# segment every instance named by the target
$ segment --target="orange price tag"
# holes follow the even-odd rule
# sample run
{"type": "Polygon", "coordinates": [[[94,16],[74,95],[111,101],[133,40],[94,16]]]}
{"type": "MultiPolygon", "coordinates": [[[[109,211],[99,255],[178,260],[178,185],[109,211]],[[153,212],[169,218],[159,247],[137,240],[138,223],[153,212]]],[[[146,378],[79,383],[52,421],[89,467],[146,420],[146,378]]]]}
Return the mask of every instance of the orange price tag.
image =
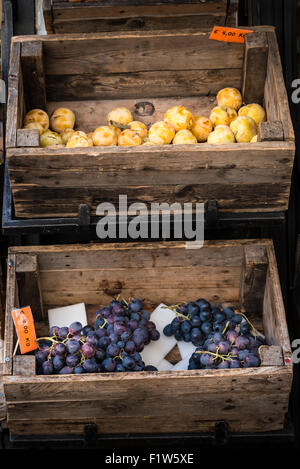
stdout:
{"type": "Polygon", "coordinates": [[[214,26],[214,27],[210,35],[209,39],[211,39],[224,42],[243,43],[245,42],[245,35],[253,32],[252,30],[240,29],[236,28],[224,27],[214,26]]]}
{"type": "Polygon", "coordinates": [[[12,315],[18,337],[21,354],[24,354],[38,348],[38,345],[36,339],[36,335],[33,317],[30,305],[21,309],[16,309],[12,311],[12,315]]]}

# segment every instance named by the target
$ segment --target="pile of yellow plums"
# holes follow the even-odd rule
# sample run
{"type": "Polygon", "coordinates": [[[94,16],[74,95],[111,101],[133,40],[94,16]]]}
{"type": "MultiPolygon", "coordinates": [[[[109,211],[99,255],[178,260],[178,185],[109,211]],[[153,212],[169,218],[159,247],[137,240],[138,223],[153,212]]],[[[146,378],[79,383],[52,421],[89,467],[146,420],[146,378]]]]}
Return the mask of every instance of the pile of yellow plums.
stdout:
{"type": "Polygon", "coordinates": [[[24,129],[38,129],[40,133],[40,146],[58,148],[63,147],[67,148],[116,145],[123,146],[150,145],[182,144],[195,144],[205,142],[213,144],[257,142],[258,123],[266,120],[266,114],[263,107],[255,103],[242,106],[242,97],[238,89],[232,88],[224,88],[217,93],[217,106],[213,108],[208,117],[200,115],[195,117],[185,106],[174,106],[165,113],[163,121],[156,122],[149,128],[142,122],[134,120],[131,112],[126,107],[119,107],[112,110],[107,117],[107,125],[100,126],[92,132],[88,133],[78,130],[74,130],[75,120],[75,114],[68,108],[57,108],[49,118],[45,111],[38,109],[31,110],[26,115],[24,121],[24,129]]]}

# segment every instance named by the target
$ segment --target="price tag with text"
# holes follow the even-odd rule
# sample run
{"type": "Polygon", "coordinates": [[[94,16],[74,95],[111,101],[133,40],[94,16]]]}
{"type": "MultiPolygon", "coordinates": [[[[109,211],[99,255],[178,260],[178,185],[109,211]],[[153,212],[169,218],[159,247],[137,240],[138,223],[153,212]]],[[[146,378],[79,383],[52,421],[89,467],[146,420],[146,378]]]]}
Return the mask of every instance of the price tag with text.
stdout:
{"type": "Polygon", "coordinates": [[[212,31],[210,35],[209,39],[211,39],[224,42],[243,43],[245,42],[245,35],[253,32],[252,30],[240,29],[236,28],[224,27],[215,26],[212,31]]]}
{"type": "Polygon", "coordinates": [[[19,309],[12,310],[12,315],[18,337],[21,355],[39,348],[36,340],[36,335],[33,317],[32,312],[30,306],[19,309]]]}

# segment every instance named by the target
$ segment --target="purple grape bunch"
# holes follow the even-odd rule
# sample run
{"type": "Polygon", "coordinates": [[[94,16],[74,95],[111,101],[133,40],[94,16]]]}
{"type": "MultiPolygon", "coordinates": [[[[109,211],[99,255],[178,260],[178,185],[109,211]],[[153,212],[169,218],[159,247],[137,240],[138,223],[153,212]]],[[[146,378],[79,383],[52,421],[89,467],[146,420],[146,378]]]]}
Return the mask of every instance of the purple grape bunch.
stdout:
{"type": "Polygon", "coordinates": [[[246,314],[236,313],[233,308],[229,307],[221,308],[217,306],[213,306],[203,298],[196,301],[174,307],[177,315],[170,324],[166,325],[163,332],[167,337],[174,336],[177,341],[191,342],[196,348],[195,352],[190,357],[188,369],[215,369],[260,367],[260,361],[258,351],[259,347],[265,344],[265,340],[263,336],[257,335],[253,327],[248,320],[246,314]]]}
{"type": "Polygon", "coordinates": [[[140,354],[146,345],[161,338],[155,324],[150,319],[150,313],[144,309],[144,303],[139,299],[132,299],[128,302],[123,299],[121,301],[115,300],[111,301],[109,305],[99,310],[96,315],[95,327],[88,325],[84,327],[78,322],[74,322],[68,327],[51,327],[49,331],[49,337],[38,338],[39,348],[36,354],[36,364],[37,374],[49,375],[54,374],[73,374],[137,371],[158,371],[155,367],[144,363],[140,354]]]}

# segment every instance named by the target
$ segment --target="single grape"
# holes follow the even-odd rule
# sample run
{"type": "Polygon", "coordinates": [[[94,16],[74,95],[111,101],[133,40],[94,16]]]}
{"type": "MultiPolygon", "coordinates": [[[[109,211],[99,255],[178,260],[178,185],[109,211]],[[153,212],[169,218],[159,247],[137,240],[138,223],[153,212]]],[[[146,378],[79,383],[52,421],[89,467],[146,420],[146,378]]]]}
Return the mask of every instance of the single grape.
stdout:
{"type": "Polygon", "coordinates": [[[74,369],[68,366],[63,367],[58,373],[61,374],[72,374],[74,373],[74,369]]]}
{"type": "Polygon", "coordinates": [[[241,366],[241,364],[239,360],[237,359],[232,359],[230,362],[230,368],[240,368],[241,366]]]}
{"type": "Polygon", "coordinates": [[[114,359],[113,361],[113,358],[109,357],[104,360],[103,359],[102,366],[104,371],[108,372],[112,372],[114,371],[116,367],[116,363],[114,359]]]}
{"type": "Polygon", "coordinates": [[[49,330],[49,337],[58,336],[59,330],[60,328],[57,326],[52,326],[49,330]]]}
{"type": "Polygon", "coordinates": [[[130,329],[128,329],[123,333],[121,335],[121,340],[125,342],[126,342],[131,338],[132,332],[130,329]]]}
{"type": "Polygon", "coordinates": [[[208,322],[212,320],[212,315],[210,311],[207,311],[205,310],[200,312],[200,316],[199,316],[202,322],[208,322]]]}
{"type": "Polygon", "coordinates": [[[106,355],[113,358],[119,355],[120,351],[120,348],[116,345],[118,344],[111,343],[106,349],[106,355]]]}
{"type": "Polygon", "coordinates": [[[47,359],[48,355],[48,353],[42,350],[40,350],[36,353],[35,357],[37,366],[39,366],[43,364],[47,359]]]}
{"type": "Polygon", "coordinates": [[[206,335],[207,335],[212,332],[212,325],[208,322],[204,322],[201,326],[201,331],[206,335]]]}
{"type": "Polygon", "coordinates": [[[237,340],[238,334],[236,331],[232,330],[231,330],[227,332],[226,335],[227,340],[232,344],[235,343],[236,338],[237,340]]]}
{"type": "Polygon", "coordinates": [[[245,357],[244,362],[244,366],[245,368],[252,367],[257,367],[260,365],[260,361],[258,357],[251,353],[250,353],[245,357]]]}
{"type": "Polygon", "coordinates": [[[164,335],[168,337],[171,337],[173,335],[172,328],[171,324],[169,324],[165,326],[163,330],[164,335]]]}
{"type": "Polygon", "coordinates": [[[196,301],[197,305],[201,308],[205,307],[209,307],[210,309],[210,303],[204,299],[202,298],[200,299],[199,299],[196,301]]]}
{"type": "Polygon", "coordinates": [[[125,368],[125,369],[130,371],[134,369],[136,365],[135,360],[131,357],[125,357],[123,360],[123,365],[125,368]]]}
{"type": "Polygon", "coordinates": [[[60,340],[65,340],[67,337],[69,333],[69,331],[68,327],[61,327],[63,328],[59,328],[57,335],[60,340]]]}
{"type": "Polygon", "coordinates": [[[66,364],[65,358],[62,356],[58,355],[53,358],[53,369],[56,371],[60,371],[66,364]]]}
{"type": "Polygon", "coordinates": [[[83,367],[84,366],[78,365],[74,368],[74,374],[80,374],[85,373],[85,371],[83,367]]]}
{"type": "MultiPolygon", "coordinates": [[[[95,347],[91,344],[87,343],[84,343],[81,348],[82,353],[85,357],[89,359],[95,356],[96,351],[95,347]]],[[[101,339],[100,340],[101,342],[101,339]]]]}
{"type": "Polygon", "coordinates": [[[230,368],[230,366],[229,361],[225,360],[226,361],[221,361],[221,363],[216,367],[219,369],[225,369],[230,368]]]}
{"type": "Polygon", "coordinates": [[[82,331],[82,335],[86,336],[89,332],[93,331],[95,329],[92,326],[88,325],[87,325],[83,327],[82,331]]]}
{"type": "Polygon", "coordinates": [[[215,332],[212,338],[215,344],[220,344],[218,343],[224,339],[224,335],[223,337],[222,333],[218,332],[215,332]]]}
{"type": "Polygon", "coordinates": [[[92,345],[96,345],[98,341],[98,337],[96,333],[97,332],[91,331],[87,334],[86,338],[86,342],[92,344],[92,345]]]}
{"type": "Polygon", "coordinates": [[[85,371],[85,372],[92,373],[96,373],[98,370],[98,366],[96,360],[93,358],[88,358],[83,362],[82,366],[85,371]]]}
{"type": "Polygon", "coordinates": [[[152,341],[156,341],[159,340],[160,336],[160,334],[158,330],[156,329],[155,329],[151,331],[150,334],[150,338],[152,341]]]}
{"type": "Polygon", "coordinates": [[[82,324],[79,322],[73,322],[69,327],[69,333],[74,336],[80,334],[82,330],[82,324]]]}
{"type": "Polygon", "coordinates": [[[201,320],[199,315],[195,315],[191,317],[190,323],[191,327],[197,327],[201,326],[201,320]]]}
{"type": "Polygon", "coordinates": [[[183,335],[181,331],[180,330],[176,330],[175,334],[174,335],[176,340],[178,341],[182,341],[183,339],[183,335]]]}
{"type": "Polygon", "coordinates": [[[109,337],[105,336],[105,337],[100,338],[97,343],[97,348],[102,348],[100,349],[106,350],[107,346],[110,344],[110,340],[109,337]]]}
{"type": "Polygon", "coordinates": [[[127,323],[127,327],[132,331],[136,330],[138,328],[139,324],[139,322],[135,320],[131,320],[127,323]]]}
{"type": "Polygon", "coordinates": [[[96,348],[95,354],[95,358],[97,362],[97,363],[101,363],[105,358],[106,356],[106,352],[103,350],[99,348],[97,350],[96,348]]]}
{"type": "Polygon", "coordinates": [[[225,321],[226,317],[226,316],[223,312],[219,311],[221,312],[218,312],[214,314],[214,318],[215,322],[220,322],[220,323],[225,321]]]}
{"type": "Polygon", "coordinates": [[[232,308],[228,307],[227,307],[223,309],[223,313],[225,314],[227,319],[232,319],[233,315],[234,317],[234,312],[232,308]]]}
{"type": "Polygon", "coordinates": [[[250,343],[249,339],[245,336],[238,336],[235,341],[235,345],[238,350],[243,350],[248,348],[250,344],[250,343]]]}
{"type": "Polygon", "coordinates": [[[72,368],[78,365],[80,361],[80,356],[78,355],[67,355],[65,362],[67,366],[72,367],[72,368]]]}
{"type": "Polygon", "coordinates": [[[222,333],[224,330],[226,326],[225,322],[215,322],[213,325],[213,331],[215,332],[222,333]]]}
{"type": "Polygon", "coordinates": [[[191,316],[198,315],[200,311],[199,306],[196,302],[189,302],[187,306],[187,313],[191,315],[191,316]]]}
{"type": "Polygon", "coordinates": [[[124,314],[125,310],[124,311],[124,306],[119,303],[117,303],[113,305],[112,310],[112,314],[122,316],[124,314]]]}
{"type": "Polygon", "coordinates": [[[138,312],[144,309],[144,304],[141,300],[136,298],[137,299],[131,299],[128,306],[131,311],[134,312],[138,312]]]}
{"type": "Polygon", "coordinates": [[[66,343],[66,348],[68,353],[70,354],[74,354],[80,350],[81,345],[79,341],[74,339],[69,339],[66,343]]]}
{"type": "Polygon", "coordinates": [[[119,364],[117,364],[115,368],[115,372],[124,372],[126,371],[124,367],[120,362],[119,364]]]}
{"type": "Polygon", "coordinates": [[[109,335],[109,338],[111,343],[115,343],[116,344],[119,340],[119,335],[115,333],[113,333],[109,335]]]}
{"type": "Polygon", "coordinates": [[[228,341],[223,340],[221,341],[220,341],[218,345],[219,349],[219,353],[223,355],[227,355],[230,349],[230,345],[228,341]]]}
{"type": "Polygon", "coordinates": [[[127,353],[131,354],[135,353],[136,349],[136,346],[134,342],[132,341],[128,341],[125,345],[124,349],[127,353]]]}

